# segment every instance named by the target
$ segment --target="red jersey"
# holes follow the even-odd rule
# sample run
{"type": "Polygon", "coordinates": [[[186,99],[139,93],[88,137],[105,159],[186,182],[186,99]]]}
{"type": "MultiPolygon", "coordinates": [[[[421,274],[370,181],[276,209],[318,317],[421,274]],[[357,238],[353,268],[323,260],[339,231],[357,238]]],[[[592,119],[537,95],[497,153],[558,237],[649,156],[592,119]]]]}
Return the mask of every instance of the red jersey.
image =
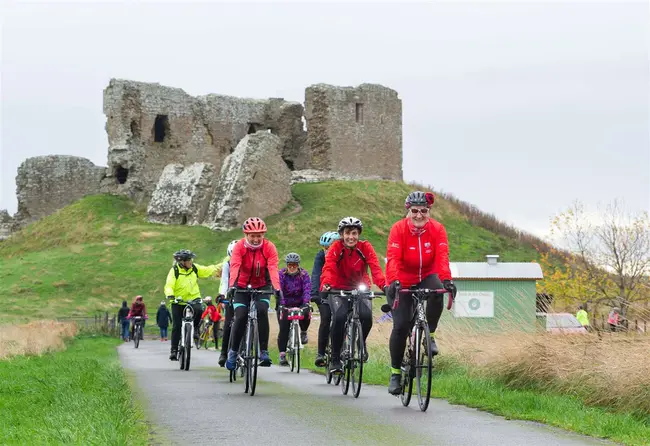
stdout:
{"type": "Polygon", "coordinates": [[[446,230],[442,224],[431,218],[420,231],[416,230],[408,218],[404,218],[393,225],[390,232],[388,241],[386,274],[388,283],[399,280],[403,289],[420,283],[426,276],[437,273],[441,281],[452,279],[449,263],[449,251],[446,230]]]}
{"type": "Polygon", "coordinates": [[[250,284],[255,289],[261,288],[271,284],[275,290],[280,290],[280,285],[278,267],[279,260],[277,250],[274,244],[267,239],[263,239],[261,247],[253,250],[247,247],[244,238],[235,244],[230,261],[229,286],[245,287],[250,284]]]}
{"type": "Polygon", "coordinates": [[[211,304],[209,304],[203,313],[201,317],[201,319],[205,318],[206,315],[209,315],[212,322],[218,322],[222,317],[220,313],[218,311],[215,305],[211,304]]]}
{"type": "Polygon", "coordinates": [[[383,289],[386,282],[385,278],[374,249],[369,241],[359,241],[354,249],[346,248],[342,240],[337,240],[332,244],[327,252],[323,269],[321,275],[320,289],[323,290],[323,285],[328,284],[334,289],[349,290],[356,289],[361,283],[365,284],[369,289],[371,285],[368,273],[369,266],[374,284],[383,289]]]}

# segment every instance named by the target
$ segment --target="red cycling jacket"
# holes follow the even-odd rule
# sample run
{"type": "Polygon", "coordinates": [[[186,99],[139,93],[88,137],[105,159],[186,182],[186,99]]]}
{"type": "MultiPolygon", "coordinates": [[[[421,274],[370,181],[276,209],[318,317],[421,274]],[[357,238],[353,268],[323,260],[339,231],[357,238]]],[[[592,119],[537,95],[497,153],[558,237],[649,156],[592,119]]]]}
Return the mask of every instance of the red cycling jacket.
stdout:
{"type": "Polygon", "coordinates": [[[370,279],[368,273],[368,267],[370,267],[374,284],[383,289],[386,282],[384,274],[380,266],[376,253],[369,241],[359,241],[354,249],[346,248],[341,239],[332,244],[327,252],[323,269],[322,268],[320,287],[322,291],[325,284],[329,284],[333,289],[350,290],[357,288],[362,283],[370,287],[370,279]]]}
{"type": "Polygon", "coordinates": [[[230,261],[229,286],[245,287],[249,284],[256,289],[267,286],[270,282],[275,290],[281,290],[280,285],[278,267],[278,254],[275,245],[267,239],[263,239],[261,247],[254,250],[247,247],[245,243],[245,239],[241,239],[234,247],[230,261]]]}
{"type": "Polygon", "coordinates": [[[145,317],[146,315],[146,307],[144,303],[140,302],[134,302],[131,308],[127,317],[127,318],[131,318],[136,316],[140,316],[145,317]]]}
{"type": "Polygon", "coordinates": [[[393,225],[390,232],[388,241],[386,274],[388,283],[399,280],[403,289],[420,283],[426,276],[437,273],[441,281],[452,279],[449,263],[449,251],[446,230],[442,224],[432,219],[427,222],[422,231],[419,235],[408,218],[404,218],[393,225]]]}
{"type": "Polygon", "coordinates": [[[209,315],[212,322],[218,322],[222,317],[220,313],[218,312],[217,308],[214,304],[210,304],[203,313],[201,317],[201,319],[205,318],[206,315],[209,315]]]}

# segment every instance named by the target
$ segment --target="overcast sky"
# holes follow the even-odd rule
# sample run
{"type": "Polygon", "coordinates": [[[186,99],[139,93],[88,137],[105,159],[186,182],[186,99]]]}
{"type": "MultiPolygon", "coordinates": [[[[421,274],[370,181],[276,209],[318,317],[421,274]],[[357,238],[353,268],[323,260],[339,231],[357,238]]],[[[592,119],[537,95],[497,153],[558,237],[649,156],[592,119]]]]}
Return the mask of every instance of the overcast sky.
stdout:
{"type": "Polygon", "coordinates": [[[104,4],[54,3],[43,4],[9,2],[2,14],[2,170],[0,208],[16,211],[15,178],[17,167],[27,157],[50,154],[85,156],[98,165],[106,165],[107,144],[101,94],[112,76],[182,88],[191,95],[214,93],[260,98],[277,97],[304,102],[304,87],[319,82],[348,86],[367,82],[380,83],[397,90],[403,102],[404,177],[408,181],[419,181],[447,191],[520,228],[539,234],[547,232],[549,218],[578,198],[589,206],[623,197],[630,208],[638,210],[650,208],[649,58],[649,20],[648,1],[564,4],[559,2],[373,4],[369,3],[273,4],[182,3],[104,4]]]}

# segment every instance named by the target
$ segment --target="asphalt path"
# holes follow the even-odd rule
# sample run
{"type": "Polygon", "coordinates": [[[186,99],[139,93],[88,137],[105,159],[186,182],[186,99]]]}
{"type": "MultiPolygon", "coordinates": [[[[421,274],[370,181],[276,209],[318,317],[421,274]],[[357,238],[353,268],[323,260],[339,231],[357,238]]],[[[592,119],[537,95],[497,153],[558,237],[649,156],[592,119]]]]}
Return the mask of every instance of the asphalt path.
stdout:
{"type": "Polygon", "coordinates": [[[420,412],[415,394],[409,408],[403,407],[398,398],[388,394],[386,387],[363,385],[359,399],[343,395],[338,387],[326,384],[324,376],[303,370],[297,375],[285,367],[258,368],[257,392],[252,397],[244,393],[243,379],[230,384],[228,371],[217,364],[218,352],[193,349],[190,371],[181,371],[178,362],[169,361],[169,343],[145,339],[136,350],[131,343],[122,344],[118,349],[122,364],[132,377],[138,394],[158,435],[160,443],[205,445],[236,439],[246,444],[285,445],[289,442],[311,445],[403,444],[414,445],[522,445],[529,446],[614,444],[537,423],[511,420],[474,409],[450,404],[443,400],[432,399],[427,412],[420,412]]]}

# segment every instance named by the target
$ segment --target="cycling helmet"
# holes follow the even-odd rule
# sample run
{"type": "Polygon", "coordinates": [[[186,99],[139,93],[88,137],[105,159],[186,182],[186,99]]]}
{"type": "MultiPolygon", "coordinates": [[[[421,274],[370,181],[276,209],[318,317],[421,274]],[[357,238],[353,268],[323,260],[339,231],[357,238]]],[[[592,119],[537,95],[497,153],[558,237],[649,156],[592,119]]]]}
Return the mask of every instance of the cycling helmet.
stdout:
{"type": "Polygon", "coordinates": [[[183,249],[174,253],[174,259],[179,262],[189,260],[195,258],[196,256],[192,251],[184,249],[183,249]]]}
{"type": "Polygon", "coordinates": [[[433,193],[429,192],[426,193],[421,191],[414,191],[407,196],[405,200],[405,208],[408,209],[412,206],[426,206],[430,208],[434,202],[434,197],[433,193]]]}
{"type": "Polygon", "coordinates": [[[333,232],[330,231],[323,233],[320,238],[320,245],[324,247],[328,247],[336,240],[340,239],[340,234],[339,236],[338,232],[333,232]]]}
{"type": "Polygon", "coordinates": [[[229,257],[233,255],[232,254],[234,247],[238,241],[239,240],[232,240],[229,244],[227,248],[227,254],[229,257]]]}
{"type": "Polygon", "coordinates": [[[301,259],[300,258],[299,254],[292,252],[291,251],[285,258],[285,263],[295,263],[299,264],[301,259]]]}
{"type": "Polygon", "coordinates": [[[357,228],[360,234],[362,231],[363,226],[361,221],[357,218],[353,217],[349,216],[351,217],[346,217],[341,220],[338,225],[338,230],[339,234],[341,234],[345,227],[357,228]]]}
{"type": "Polygon", "coordinates": [[[252,233],[267,232],[267,227],[263,220],[257,217],[251,217],[246,220],[242,226],[243,232],[246,233],[252,233]]]}
{"type": "Polygon", "coordinates": [[[211,302],[212,301],[212,297],[211,296],[207,296],[204,298],[204,302],[207,304],[211,302]]]}

